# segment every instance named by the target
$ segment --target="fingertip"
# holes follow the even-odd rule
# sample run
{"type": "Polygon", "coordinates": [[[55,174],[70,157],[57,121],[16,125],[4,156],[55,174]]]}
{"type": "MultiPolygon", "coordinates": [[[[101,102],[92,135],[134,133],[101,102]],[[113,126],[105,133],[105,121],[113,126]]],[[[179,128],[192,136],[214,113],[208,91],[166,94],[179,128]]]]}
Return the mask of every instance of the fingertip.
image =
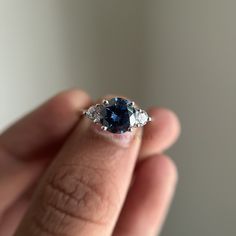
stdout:
{"type": "Polygon", "coordinates": [[[181,131],[179,119],[176,114],[172,111],[168,109],[164,108],[156,108],[154,107],[149,110],[149,114],[152,118],[152,122],[149,122],[144,128],[143,140],[142,147],[140,153],[141,158],[144,156],[148,156],[159,153],[163,152],[176,142],[180,134],[180,129],[181,131]]]}
{"type": "Polygon", "coordinates": [[[172,158],[169,157],[169,156],[162,154],[163,155],[156,156],[156,165],[158,168],[157,173],[163,177],[163,178],[168,179],[170,180],[168,181],[172,183],[175,185],[178,181],[178,170],[176,165],[172,158]]]}
{"type": "Polygon", "coordinates": [[[47,117],[48,122],[41,121],[47,127],[43,127],[53,136],[57,136],[60,135],[75,125],[82,114],[81,110],[87,107],[91,103],[91,99],[89,95],[83,90],[77,89],[71,89],[59,93],[52,98],[47,102],[41,106],[41,113],[39,116],[36,112],[37,117],[47,117]]]}
{"type": "Polygon", "coordinates": [[[83,91],[85,90],[79,89],[74,88],[72,89],[66,90],[59,93],[49,100],[50,105],[51,103],[51,108],[57,110],[57,108],[60,112],[60,108],[62,109],[64,108],[72,110],[73,109],[74,110],[77,108],[85,107],[91,103],[91,99],[87,92],[83,91]]]}
{"type": "Polygon", "coordinates": [[[153,181],[158,180],[159,182],[163,182],[165,183],[167,182],[175,186],[178,181],[178,172],[177,167],[175,163],[169,156],[162,154],[158,155],[154,155],[148,158],[150,160],[146,161],[143,161],[142,165],[146,167],[139,170],[142,171],[144,171],[150,173],[152,173],[152,177],[151,177],[153,181]]]}
{"type": "Polygon", "coordinates": [[[159,128],[161,126],[157,127],[157,124],[161,125],[162,124],[167,126],[165,127],[169,127],[168,131],[172,136],[172,140],[175,142],[179,135],[180,135],[181,127],[179,119],[176,113],[172,110],[166,108],[162,108],[152,107],[151,109],[150,107],[149,113],[152,118],[153,123],[155,123],[156,127],[159,128]]]}

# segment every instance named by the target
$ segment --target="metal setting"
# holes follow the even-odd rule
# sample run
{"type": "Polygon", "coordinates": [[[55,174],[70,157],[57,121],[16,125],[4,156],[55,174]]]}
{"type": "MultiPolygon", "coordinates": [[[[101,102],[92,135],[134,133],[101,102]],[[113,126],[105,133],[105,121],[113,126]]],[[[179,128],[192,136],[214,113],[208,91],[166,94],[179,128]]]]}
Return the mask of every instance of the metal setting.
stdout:
{"type": "Polygon", "coordinates": [[[133,128],[137,128],[143,126],[152,120],[150,116],[148,115],[146,111],[139,108],[135,105],[135,102],[122,98],[116,97],[108,100],[104,99],[101,104],[96,104],[88,108],[88,110],[83,112],[83,114],[95,123],[100,124],[102,130],[107,131],[114,133],[119,133],[119,134],[127,132],[132,132],[133,128]]]}
{"type": "Polygon", "coordinates": [[[105,105],[108,105],[109,103],[109,101],[108,100],[104,100],[101,102],[105,105]]]}

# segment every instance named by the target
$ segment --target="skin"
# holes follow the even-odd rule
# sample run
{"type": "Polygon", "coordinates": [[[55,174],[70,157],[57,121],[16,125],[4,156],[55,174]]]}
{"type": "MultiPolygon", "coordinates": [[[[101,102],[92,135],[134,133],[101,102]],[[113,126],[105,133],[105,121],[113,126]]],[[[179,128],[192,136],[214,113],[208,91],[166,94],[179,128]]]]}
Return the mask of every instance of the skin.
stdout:
{"type": "Polygon", "coordinates": [[[143,128],[138,128],[133,132],[122,135],[115,135],[105,131],[100,131],[87,119],[82,116],[78,111],[86,108],[92,104],[90,97],[83,90],[71,90],[60,93],[14,124],[0,135],[0,235],[9,236],[131,236],[156,236],[160,231],[166,216],[175,188],[177,180],[177,172],[176,167],[172,160],[162,153],[176,141],[180,131],[179,121],[174,113],[166,109],[150,108],[149,113],[153,120],[143,128]]]}

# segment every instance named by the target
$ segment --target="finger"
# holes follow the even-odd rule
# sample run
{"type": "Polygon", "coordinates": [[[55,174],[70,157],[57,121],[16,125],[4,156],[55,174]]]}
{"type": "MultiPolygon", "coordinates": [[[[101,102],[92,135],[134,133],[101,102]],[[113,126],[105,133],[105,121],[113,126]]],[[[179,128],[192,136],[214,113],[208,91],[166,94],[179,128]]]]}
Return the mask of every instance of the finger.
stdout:
{"type": "Polygon", "coordinates": [[[0,235],[5,236],[12,236],[14,233],[19,224],[23,217],[29,205],[30,200],[26,197],[22,197],[22,198],[16,201],[4,214],[1,219],[0,224],[0,235]]]}
{"type": "Polygon", "coordinates": [[[177,139],[180,133],[180,124],[178,119],[176,115],[171,111],[167,109],[159,108],[154,108],[150,109],[149,114],[152,118],[152,122],[149,122],[144,128],[144,130],[142,144],[140,152],[140,159],[153,155],[157,153],[161,153],[170,147],[177,139]]]}
{"type": "Polygon", "coordinates": [[[35,155],[44,148],[63,140],[69,132],[74,126],[78,120],[79,116],[79,110],[82,109],[90,104],[90,98],[83,90],[71,90],[69,91],[63,92],[50,100],[37,109],[26,116],[6,130],[0,137],[0,146],[2,151],[9,155],[8,156],[20,159],[27,159],[31,157],[35,157],[35,155]]]}
{"type": "Polygon", "coordinates": [[[130,189],[122,211],[113,235],[116,236],[155,236],[160,230],[169,207],[175,187],[177,178],[177,173],[175,165],[167,156],[161,155],[156,155],[146,159],[139,164],[135,173],[135,179],[133,184],[130,189]]]}
{"type": "Polygon", "coordinates": [[[26,190],[35,180],[39,176],[47,161],[46,158],[51,155],[56,151],[55,147],[64,141],[67,136],[78,120],[78,109],[88,105],[89,101],[88,95],[81,91],[75,90],[64,92],[53,98],[36,110],[22,119],[4,132],[0,137],[0,209],[0,213],[2,212],[26,190]],[[45,158],[38,159],[40,155],[45,158]]]}
{"type": "Polygon", "coordinates": [[[33,162],[21,163],[13,164],[10,168],[3,170],[1,170],[0,177],[0,215],[4,214],[4,213],[9,206],[20,197],[21,194],[25,192],[27,188],[31,186],[33,183],[38,178],[45,167],[45,162],[41,161],[42,160],[38,160],[33,162]]]}
{"type": "Polygon", "coordinates": [[[37,191],[33,204],[18,230],[16,234],[18,236],[38,235],[45,236],[49,234],[56,235],[70,235],[91,236],[100,235],[107,236],[111,234],[125,198],[137,157],[140,145],[140,136],[141,129],[136,129],[136,132],[128,132],[124,134],[112,134],[106,131],[99,130],[87,119],[83,119],[69,138],[65,145],[43,179],[37,191]]]}
{"type": "MultiPolygon", "coordinates": [[[[142,160],[154,155],[156,156],[157,154],[162,152],[172,145],[178,137],[180,132],[180,125],[177,117],[171,110],[164,109],[153,108],[149,110],[149,114],[152,118],[152,122],[148,123],[148,125],[144,127],[144,131],[142,143],[140,151],[140,155],[141,163],[146,163],[142,161],[142,160]]],[[[130,221],[126,221],[127,217],[124,217],[125,220],[122,220],[123,214],[127,215],[131,214],[130,220],[131,219],[136,217],[132,215],[132,211],[128,208],[130,207],[125,207],[122,212],[119,222],[123,222],[125,223],[125,227],[130,226],[130,221]]],[[[121,225],[124,223],[119,223],[116,230],[116,235],[122,235],[117,232],[118,231],[120,232],[121,225]]],[[[132,194],[137,197],[137,202],[138,202],[140,194],[132,194]]],[[[131,193],[129,193],[128,200],[130,197],[131,193]]],[[[152,176],[152,173],[146,173],[148,174],[152,176]]],[[[128,235],[134,235],[136,234],[127,234],[128,235]]],[[[125,205],[129,205],[126,202],[125,205]]],[[[135,183],[138,182],[136,179],[135,183]]],[[[132,189],[135,187],[133,185],[132,189]]],[[[141,207],[143,206],[139,203],[141,207]]],[[[146,187],[148,188],[149,184],[146,187]]],[[[144,235],[143,231],[141,231],[144,235]]],[[[149,182],[152,183],[153,181],[149,182]]]]}

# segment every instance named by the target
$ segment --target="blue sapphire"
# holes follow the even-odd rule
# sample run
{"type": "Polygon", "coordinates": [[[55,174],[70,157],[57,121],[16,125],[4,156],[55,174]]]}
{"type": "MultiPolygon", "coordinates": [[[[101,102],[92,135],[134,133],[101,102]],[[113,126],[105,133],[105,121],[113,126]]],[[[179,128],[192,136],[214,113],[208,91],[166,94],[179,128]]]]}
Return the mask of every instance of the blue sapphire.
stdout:
{"type": "Polygon", "coordinates": [[[134,119],[135,110],[130,101],[126,99],[115,97],[117,98],[112,98],[109,102],[104,108],[101,113],[101,124],[106,127],[107,127],[107,130],[113,133],[123,133],[129,130],[129,128],[133,125],[134,119]]]}

